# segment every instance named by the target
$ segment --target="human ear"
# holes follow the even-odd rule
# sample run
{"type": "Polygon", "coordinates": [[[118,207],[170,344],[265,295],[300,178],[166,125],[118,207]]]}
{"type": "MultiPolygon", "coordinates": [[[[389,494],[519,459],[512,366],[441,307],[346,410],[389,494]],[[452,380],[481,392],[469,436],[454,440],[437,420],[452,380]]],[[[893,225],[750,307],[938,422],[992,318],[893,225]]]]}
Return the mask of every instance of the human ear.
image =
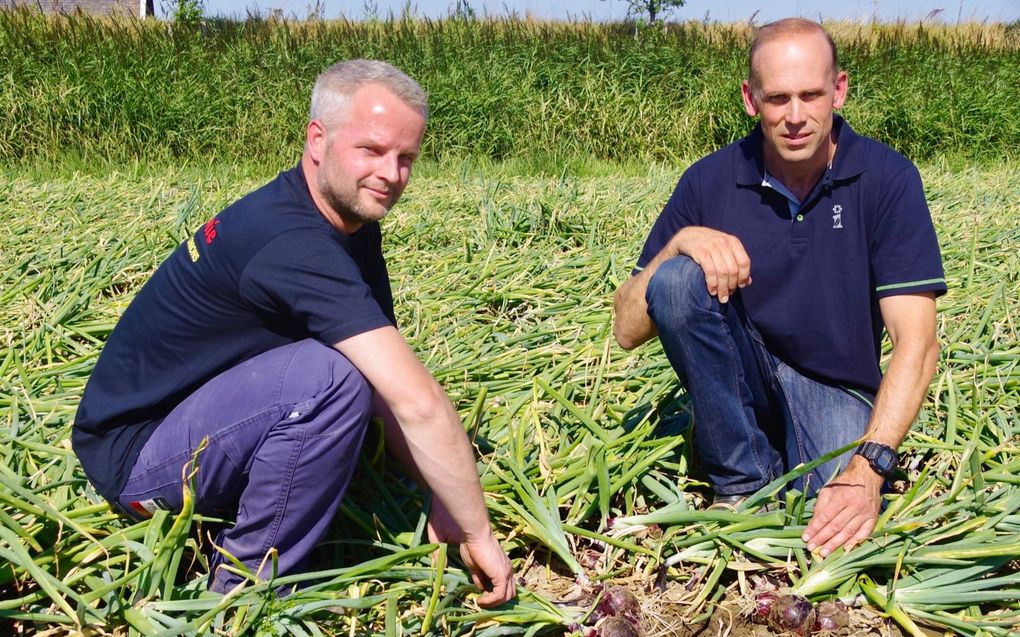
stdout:
{"type": "Polygon", "coordinates": [[[757,103],[752,89],[748,81],[744,80],[742,83],[742,97],[745,110],[748,116],[755,117],[759,114],[760,110],[757,103]]]}
{"type": "Polygon", "coordinates": [[[848,91],[848,76],[845,71],[841,71],[837,74],[833,102],[833,109],[839,109],[844,105],[848,91]]]}
{"type": "Polygon", "coordinates": [[[308,149],[310,157],[317,163],[321,161],[326,152],[328,144],[328,134],[324,125],[321,120],[314,119],[308,122],[306,129],[306,145],[308,149]]]}

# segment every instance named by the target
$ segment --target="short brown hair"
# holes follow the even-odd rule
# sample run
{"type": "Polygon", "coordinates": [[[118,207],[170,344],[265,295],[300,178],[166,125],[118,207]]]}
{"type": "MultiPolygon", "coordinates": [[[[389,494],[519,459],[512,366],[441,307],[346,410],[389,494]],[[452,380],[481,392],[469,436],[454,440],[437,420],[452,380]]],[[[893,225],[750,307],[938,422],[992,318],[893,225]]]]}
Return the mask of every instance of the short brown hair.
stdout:
{"type": "Polygon", "coordinates": [[[792,35],[798,35],[821,34],[826,40],[830,48],[832,60],[832,73],[835,78],[839,71],[837,49],[831,35],[819,24],[813,21],[801,18],[785,18],[762,26],[755,31],[748,57],[748,75],[747,80],[753,94],[760,95],[760,80],[754,68],[754,59],[756,52],[765,44],[792,35]]]}

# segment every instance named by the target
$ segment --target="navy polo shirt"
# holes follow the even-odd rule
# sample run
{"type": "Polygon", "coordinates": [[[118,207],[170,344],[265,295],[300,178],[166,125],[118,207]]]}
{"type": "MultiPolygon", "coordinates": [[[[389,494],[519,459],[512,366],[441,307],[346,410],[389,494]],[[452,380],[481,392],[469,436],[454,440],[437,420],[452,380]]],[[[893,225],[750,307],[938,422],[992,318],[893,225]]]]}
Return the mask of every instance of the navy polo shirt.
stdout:
{"type": "Polygon", "coordinates": [[[223,210],[174,251],[133,299],[108,339],[86,387],[74,424],[72,443],[88,477],[103,496],[113,501],[119,494],[144,443],[162,418],[194,391],[217,374],[270,349],[310,337],[330,345],[371,329],[395,324],[390,286],[381,248],[381,235],[378,223],[368,223],[351,237],[334,229],[314,205],[300,165],[223,210]]]}
{"type": "Polygon", "coordinates": [[[833,162],[805,200],[791,223],[787,198],[776,189],[763,185],[764,166],[760,125],[746,137],[696,162],[686,171],[648,236],[635,271],[642,269],[680,229],[689,226],[709,227],[738,237],[750,258],[752,285],[739,291],[745,307],[771,353],[804,375],[874,397],[881,381],[880,356],[884,326],[877,302],[881,297],[918,292],[946,293],[946,286],[939,248],[918,171],[911,161],[878,141],[858,135],[836,115],[837,147],[833,162]]]}

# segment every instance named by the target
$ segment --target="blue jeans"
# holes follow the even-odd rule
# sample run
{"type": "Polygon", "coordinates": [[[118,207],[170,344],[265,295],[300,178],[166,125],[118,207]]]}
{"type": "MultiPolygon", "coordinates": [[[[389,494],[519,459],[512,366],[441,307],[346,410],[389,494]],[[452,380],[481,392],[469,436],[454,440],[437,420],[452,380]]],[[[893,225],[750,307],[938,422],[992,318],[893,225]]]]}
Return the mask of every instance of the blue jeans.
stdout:
{"type": "MultiPolygon", "coordinates": [[[[803,462],[807,462],[858,439],[864,434],[872,407],[839,387],[827,385],[802,375],[770,353],[743,308],[738,291],[725,305],[708,293],[702,268],[687,256],[678,256],[663,263],[651,278],[646,293],[648,310],[670,363],[690,395],[695,423],[694,450],[717,495],[748,495],[803,462]]],[[[793,483],[794,487],[813,494],[848,463],[852,451],[826,463],[793,483]]]]}
{"type": "MultiPolygon", "coordinates": [[[[235,523],[221,533],[215,542],[256,573],[270,548],[278,549],[278,574],[283,575],[304,571],[310,551],[325,534],[349,483],[371,414],[372,389],[360,373],[341,353],[314,340],[305,340],[265,352],[214,377],[185,400],[162,421],[142,449],[118,501],[120,507],[138,516],[147,506],[179,511],[182,504],[182,471],[203,439],[208,437],[208,447],[199,455],[194,497],[197,512],[215,515],[236,515],[235,523]]],[[[211,565],[210,589],[224,593],[242,580],[218,566],[225,561],[217,552],[211,565]]]]}

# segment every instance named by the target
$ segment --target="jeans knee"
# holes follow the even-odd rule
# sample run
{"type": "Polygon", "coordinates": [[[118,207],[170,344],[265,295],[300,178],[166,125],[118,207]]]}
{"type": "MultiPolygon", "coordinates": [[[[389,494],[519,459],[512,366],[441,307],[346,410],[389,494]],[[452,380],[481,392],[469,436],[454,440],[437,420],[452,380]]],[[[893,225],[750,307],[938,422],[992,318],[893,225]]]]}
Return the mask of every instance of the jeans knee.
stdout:
{"type": "Polygon", "coordinates": [[[705,309],[710,303],[704,272],[700,266],[688,256],[681,255],[663,262],[649,281],[646,294],[649,314],[658,327],[660,332],[684,325],[692,310],[696,308],[705,309]]]}

